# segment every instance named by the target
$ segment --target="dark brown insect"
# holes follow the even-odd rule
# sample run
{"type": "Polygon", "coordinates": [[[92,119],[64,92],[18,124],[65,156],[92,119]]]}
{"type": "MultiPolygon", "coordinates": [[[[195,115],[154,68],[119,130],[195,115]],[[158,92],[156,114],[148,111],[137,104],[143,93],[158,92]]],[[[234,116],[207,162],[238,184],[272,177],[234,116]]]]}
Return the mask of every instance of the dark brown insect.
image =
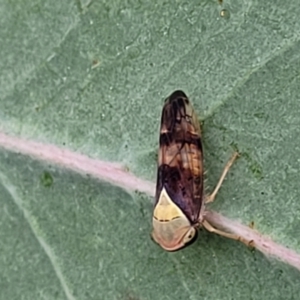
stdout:
{"type": "Polygon", "coordinates": [[[199,122],[191,104],[184,92],[180,91],[174,91],[165,101],[162,113],[159,144],[158,167],[157,177],[156,196],[153,214],[153,225],[152,238],[163,248],[168,251],[172,251],[180,249],[195,240],[197,233],[197,228],[202,225],[208,230],[230,238],[237,239],[245,242],[242,238],[235,235],[218,230],[211,225],[205,220],[204,207],[204,199],[206,203],[213,201],[230,167],[239,154],[235,153],[231,159],[227,164],[217,185],[213,193],[208,197],[204,197],[203,178],[204,174],[203,165],[203,152],[201,138],[201,134],[199,122]]]}

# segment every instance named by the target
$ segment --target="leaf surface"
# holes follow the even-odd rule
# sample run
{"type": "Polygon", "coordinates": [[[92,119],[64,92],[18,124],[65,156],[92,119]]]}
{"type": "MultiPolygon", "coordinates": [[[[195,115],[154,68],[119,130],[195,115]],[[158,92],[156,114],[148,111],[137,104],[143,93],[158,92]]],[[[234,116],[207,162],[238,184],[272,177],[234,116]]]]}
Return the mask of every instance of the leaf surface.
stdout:
{"type": "MultiPolygon", "coordinates": [[[[211,208],[246,225],[254,222],[255,230],[300,253],[299,230],[300,223],[299,180],[300,120],[299,116],[300,32],[300,7],[298,1],[247,1],[236,3],[226,0],[221,7],[217,1],[89,1],[58,2],[48,1],[10,1],[0,0],[0,21],[1,56],[0,61],[0,131],[10,135],[64,148],[101,160],[121,163],[140,178],[155,182],[159,123],[163,100],[176,89],[182,89],[189,97],[203,123],[203,139],[209,192],[216,183],[224,165],[236,148],[242,153],[241,158],[235,163],[211,208]],[[230,18],[222,18],[219,12],[227,8],[230,18]]],[[[300,292],[298,281],[299,271],[236,242],[202,231],[196,243],[177,253],[166,253],[150,240],[152,199],[142,193],[125,191],[116,186],[50,163],[39,161],[21,152],[12,153],[0,145],[0,225],[0,278],[2,299],[268,299],[297,298],[300,292]]]]}

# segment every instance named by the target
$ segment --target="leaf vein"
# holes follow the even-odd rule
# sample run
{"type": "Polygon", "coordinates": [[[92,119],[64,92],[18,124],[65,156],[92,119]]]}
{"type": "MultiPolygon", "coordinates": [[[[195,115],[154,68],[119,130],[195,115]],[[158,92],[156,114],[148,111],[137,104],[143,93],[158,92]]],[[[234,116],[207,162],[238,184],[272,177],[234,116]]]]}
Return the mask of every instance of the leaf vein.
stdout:
{"type": "Polygon", "coordinates": [[[29,212],[23,205],[22,201],[17,192],[14,186],[6,177],[1,171],[0,173],[0,179],[4,187],[8,192],[11,196],[14,202],[23,214],[26,221],[31,229],[32,232],[42,249],[45,253],[49,259],[55,273],[68,300],[76,300],[68,286],[63,274],[60,268],[54,253],[51,248],[46,242],[42,236],[38,234],[37,230],[34,227],[31,221],[32,217],[31,217],[29,212]]]}

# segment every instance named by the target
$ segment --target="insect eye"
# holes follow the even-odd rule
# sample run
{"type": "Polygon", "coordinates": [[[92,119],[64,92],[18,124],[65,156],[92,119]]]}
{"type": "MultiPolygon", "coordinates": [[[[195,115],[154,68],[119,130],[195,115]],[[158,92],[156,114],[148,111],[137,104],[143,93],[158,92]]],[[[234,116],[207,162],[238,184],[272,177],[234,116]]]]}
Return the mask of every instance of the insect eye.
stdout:
{"type": "Polygon", "coordinates": [[[190,228],[188,232],[186,234],[183,239],[183,243],[185,244],[190,242],[195,236],[196,232],[196,230],[193,226],[192,228],[190,228]]]}

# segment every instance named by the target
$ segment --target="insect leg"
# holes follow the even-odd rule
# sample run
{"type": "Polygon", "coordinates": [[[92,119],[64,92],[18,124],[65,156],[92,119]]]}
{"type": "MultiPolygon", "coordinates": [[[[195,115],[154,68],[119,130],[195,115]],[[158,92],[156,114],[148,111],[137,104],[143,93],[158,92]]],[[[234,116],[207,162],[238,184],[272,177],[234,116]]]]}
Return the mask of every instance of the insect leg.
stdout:
{"type": "Polygon", "coordinates": [[[242,237],[235,234],[230,233],[217,229],[211,225],[208,221],[204,220],[202,223],[203,227],[208,231],[231,239],[239,241],[243,243],[247,246],[250,247],[254,247],[254,242],[255,241],[251,240],[250,241],[242,237]]]}
{"type": "Polygon", "coordinates": [[[236,159],[239,155],[238,151],[237,153],[236,151],[233,156],[231,158],[227,163],[217,184],[217,185],[214,190],[210,195],[206,197],[205,202],[206,203],[208,203],[213,202],[224,180],[230,168],[236,159]]]}

